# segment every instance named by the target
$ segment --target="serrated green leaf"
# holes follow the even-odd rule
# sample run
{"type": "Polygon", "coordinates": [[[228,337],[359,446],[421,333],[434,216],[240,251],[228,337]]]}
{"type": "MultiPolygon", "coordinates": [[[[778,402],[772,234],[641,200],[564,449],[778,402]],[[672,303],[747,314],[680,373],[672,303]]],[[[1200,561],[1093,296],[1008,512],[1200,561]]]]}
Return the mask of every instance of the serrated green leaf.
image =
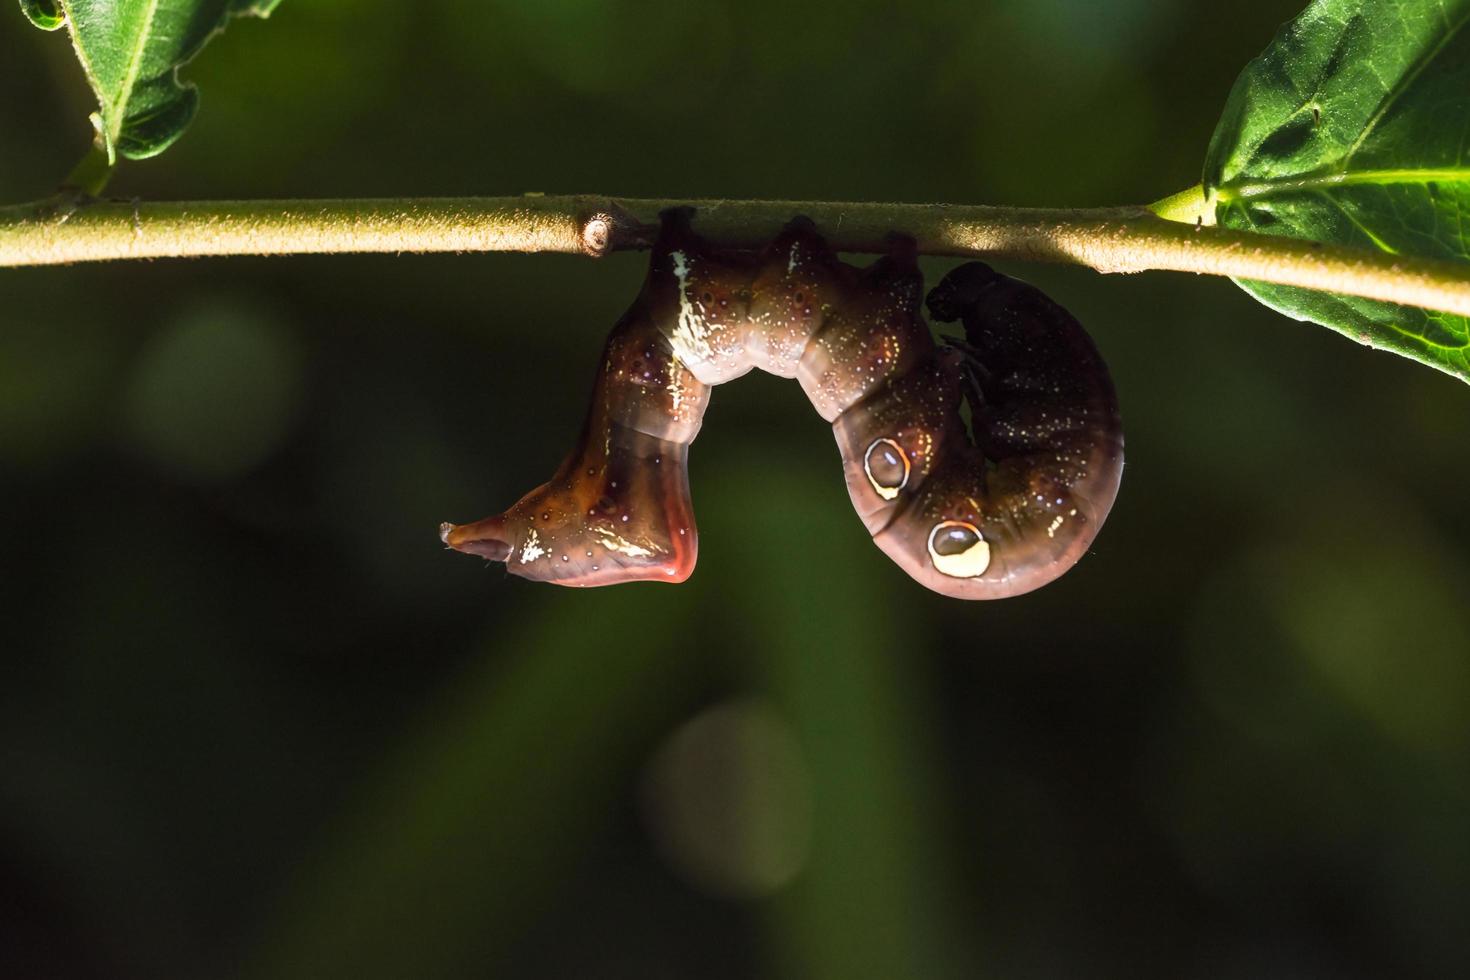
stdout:
{"type": "MultiPolygon", "coordinates": [[[[1393,254],[1470,262],[1470,20],[1470,0],[1316,0],[1297,19],[1286,25],[1263,54],[1249,64],[1234,86],[1208,152],[1203,183],[1219,225],[1263,233],[1379,249],[1393,254]]],[[[1466,317],[1251,281],[1237,282],[1264,303],[1290,316],[1323,324],[1371,346],[1391,350],[1470,381],[1470,323],[1466,317]]]]}
{"type": "Polygon", "coordinates": [[[69,27],[75,50],[100,105],[93,119],[99,142],[110,164],[120,155],[137,160],[158,154],[179,137],[194,115],[199,98],[195,87],[179,80],[178,69],[198,54],[211,37],[223,29],[232,16],[268,16],[281,0],[20,0],[23,11],[39,27],[52,30],[64,23],[69,27]]]}

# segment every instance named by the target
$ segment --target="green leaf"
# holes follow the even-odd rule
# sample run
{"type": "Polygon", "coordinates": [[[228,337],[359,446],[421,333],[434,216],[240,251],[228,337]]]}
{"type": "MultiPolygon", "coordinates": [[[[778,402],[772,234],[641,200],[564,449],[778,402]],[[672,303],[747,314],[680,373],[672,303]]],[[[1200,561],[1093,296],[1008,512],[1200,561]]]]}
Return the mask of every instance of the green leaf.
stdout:
{"type": "MultiPolygon", "coordinates": [[[[1208,152],[1203,182],[1220,226],[1289,237],[1374,248],[1396,255],[1470,261],[1470,0],[1317,0],[1281,30],[1268,49],[1248,65],[1234,86],[1208,152]]],[[[1470,381],[1470,324],[1467,317],[1252,281],[1237,281],[1262,302],[1290,316],[1323,324],[1373,347],[1394,351],[1470,381]]]]}
{"type": "Polygon", "coordinates": [[[91,117],[108,164],[115,163],[118,155],[138,160],[161,153],[179,137],[194,115],[199,97],[194,86],[179,81],[178,68],[192,59],[232,16],[268,16],[281,0],[21,0],[22,9],[34,25],[51,31],[64,23],[69,27],[75,51],[98,100],[100,109],[91,117]]]}

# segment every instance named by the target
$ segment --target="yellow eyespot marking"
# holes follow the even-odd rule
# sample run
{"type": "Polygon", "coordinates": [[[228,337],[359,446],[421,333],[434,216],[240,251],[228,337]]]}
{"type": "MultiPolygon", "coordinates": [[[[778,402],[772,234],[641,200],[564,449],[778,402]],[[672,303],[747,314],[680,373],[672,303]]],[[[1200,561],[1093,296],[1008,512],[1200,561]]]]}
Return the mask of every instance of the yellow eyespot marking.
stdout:
{"type": "Polygon", "coordinates": [[[883,500],[893,500],[908,482],[910,471],[910,464],[907,454],[897,442],[888,438],[880,438],[872,443],[865,454],[864,463],[865,474],[876,492],[883,500]]]}
{"type": "Polygon", "coordinates": [[[941,522],[933,527],[928,539],[928,550],[935,569],[947,576],[959,578],[969,578],[979,576],[985,572],[990,562],[990,547],[976,527],[966,522],[950,520],[941,522]]]}

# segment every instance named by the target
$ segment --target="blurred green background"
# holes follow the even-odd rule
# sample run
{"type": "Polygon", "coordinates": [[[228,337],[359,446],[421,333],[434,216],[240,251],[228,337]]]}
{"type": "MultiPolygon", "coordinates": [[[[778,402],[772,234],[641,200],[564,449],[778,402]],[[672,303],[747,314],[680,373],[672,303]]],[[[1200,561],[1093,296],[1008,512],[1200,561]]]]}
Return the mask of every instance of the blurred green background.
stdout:
{"type": "MultiPolygon", "coordinates": [[[[295,257],[0,271],[0,975],[20,977],[292,976],[425,977],[1450,977],[1470,973],[1470,507],[1470,391],[1456,380],[1271,313],[1224,280],[1010,265],[1079,315],[1111,364],[1127,421],[1128,463],[1118,503],[1092,554],[1058,583],[1025,598],[971,605],[924,592],[871,546],[848,503],[831,435],[792,383],[756,375],[718,390],[690,466],[703,545],[692,581],[579,592],[526,583],[439,546],[437,523],[488,515],[546,477],[573,442],[604,335],[639,286],[644,257],[625,253],[601,262],[555,256],[295,257]]],[[[185,72],[202,87],[201,115],[173,150],[122,171],[109,192],[153,199],[498,194],[544,192],[1095,205],[1145,202],[1193,184],[1230,82],[1298,5],[1275,0],[1206,7],[1190,0],[942,2],[488,0],[426,7],[384,0],[287,0],[269,22],[240,21],[185,72]]],[[[37,32],[0,8],[0,202],[44,197],[86,148],[89,95],[64,37],[37,32]]]]}

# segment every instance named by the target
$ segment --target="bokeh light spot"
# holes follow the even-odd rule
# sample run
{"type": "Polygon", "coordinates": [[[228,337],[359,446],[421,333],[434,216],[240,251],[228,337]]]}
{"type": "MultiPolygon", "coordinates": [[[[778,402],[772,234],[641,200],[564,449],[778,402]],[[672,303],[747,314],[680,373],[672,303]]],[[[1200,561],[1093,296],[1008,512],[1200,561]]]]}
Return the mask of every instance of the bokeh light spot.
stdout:
{"type": "Polygon", "coordinates": [[[811,825],[810,779],[794,730],[770,703],[758,700],[727,702],[704,711],[675,732],[650,760],[645,782],[645,811],[650,832],[669,864],[699,890],[726,897],[755,898],[771,894],[792,880],[806,863],[811,825]]]}

